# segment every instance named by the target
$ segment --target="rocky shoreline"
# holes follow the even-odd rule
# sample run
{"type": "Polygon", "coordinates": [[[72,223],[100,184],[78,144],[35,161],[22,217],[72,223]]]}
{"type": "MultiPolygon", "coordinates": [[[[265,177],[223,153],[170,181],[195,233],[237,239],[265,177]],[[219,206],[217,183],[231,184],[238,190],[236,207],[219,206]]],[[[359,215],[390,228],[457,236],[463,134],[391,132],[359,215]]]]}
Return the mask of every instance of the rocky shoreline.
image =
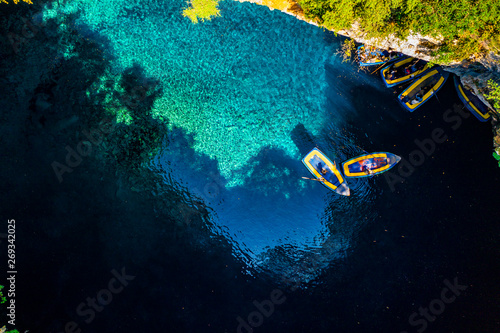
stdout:
{"type": "MultiPolygon", "coordinates": [[[[496,154],[500,155],[500,110],[495,110],[483,95],[486,89],[488,80],[493,79],[500,82],[500,55],[490,52],[480,57],[446,65],[442,65],[443,69],[459,76],[462,84],[467,85],[472,88],[476,95],[491,109],[495,111],[492,118],[493,132],[493,144],[496,154]]],[[[383,39],[372,38],[368,38],[366,33],[357,24],[353,24],[351,29],[347,30],[334,31],[335,33],[352,39],[357,42],[378,47],[384,49],[403,53],[410,56],[427,61],[437,61],[431,55],[441,44],[441,40],[418,34],[418,33],[410,35],[406,40],[399,39],[394,36],[390,36],[383,39]]],[[[292,0],[284,0],[280,2],[273,0],[236,0],[242,2],[249,2],[266,6],[272,10],[279,10],[287,14],[294,16],[298,19],[320,27],[319,23],[306,18],[302,9],[296,1],[292,0]]]]}

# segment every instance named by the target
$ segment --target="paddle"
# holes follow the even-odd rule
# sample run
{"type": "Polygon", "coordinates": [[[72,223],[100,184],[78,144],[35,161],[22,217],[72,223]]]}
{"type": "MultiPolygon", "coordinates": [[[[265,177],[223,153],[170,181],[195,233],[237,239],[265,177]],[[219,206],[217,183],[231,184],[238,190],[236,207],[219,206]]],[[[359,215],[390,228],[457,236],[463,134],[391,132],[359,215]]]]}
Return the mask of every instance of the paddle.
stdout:
{"type": "Polygon", "coordinates": [[[435,94],[437,101],[438,99],[439,104],[441,104],[439,98],[437,96],[437,92],[435,92],[434,87],[433,85],[431,89],[433,93],[434,96],[435,94]]]}
{"type": "Polygon", "coordinates": [[[315,179],[306,177],[300,177],[303,179],[316,181],[323,182],[323,181],[319,179],[315,179]]]}
{"type": "Polygon", "coordinates": [[[381,68],[385,65],[386,65],[386,62],[383,63],[383,64],[374,71],[370,74],[372,74],[379,70],[381,68]]]}

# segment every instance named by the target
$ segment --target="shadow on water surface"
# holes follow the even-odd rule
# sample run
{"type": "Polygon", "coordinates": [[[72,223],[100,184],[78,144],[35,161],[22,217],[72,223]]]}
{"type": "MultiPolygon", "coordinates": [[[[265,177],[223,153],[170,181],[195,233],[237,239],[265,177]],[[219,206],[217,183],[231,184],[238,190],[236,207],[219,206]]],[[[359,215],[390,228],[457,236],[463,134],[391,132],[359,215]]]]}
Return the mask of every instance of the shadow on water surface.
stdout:
{"type": "MultiPolygon", "coordinates": [[[[67,29],[62,33],[56,29],[61,23],[51,19],[36,36],[25,44],[22,59],[12,52],[4,55],[2,67],[8,70],[9,76],[1,81],[4,93],[1,98],[2,144],[8,138],[10,142],[1,158],[2,216],[16,219],[18,264],[26,273],[17,277],[17,326],[32,331],[64,331],[66,323],[75,322],[85,331],[116,331],[118,323],[126,321],[126,314],[132,311],[134,318],[127,323],[127,329],[140,332],[147,322],[146,318],[157,309],[149,305],[159,294],[169,301],[169,311],[155,317],[164,319],[172,329],[182,332],[189,321],[176,305],[180,302],[185,306],[208,290],[222,291],[214,298],[216,303],[234,303],[223,300],[228,284],[221,285],[209,271],[215,268],[226,281],[243,277],[241,265],[231,257],[227,241],[208,232],[204,219],[208,212],[201,203],[187,226],[176,209],[184,198],[172,188],[161,185],[158,175],[141,166],[165,134],[164,124],[151,117],[150,109],[159,91],[154,89],[137,90],[146,94],[135,94],[134,88],[154,80],[145,76],[142,69],[136,66],[114,76],[109,74],[108,44],[106,39],[81,38],[80,32],[87,29],[81,25],[74,31],[76,15],[65,17],[67,29]],[[115,269],[120,271],[123,266],[128,274],[138,277],[111,305],[93,320],[77,311],[77,307],[105,287],[115,269]],[[190,264],[197,264],[199,281],[192,280],[189,295],[173,290],[182,290],[187,276],[193,276],[190,264]],[[150,283],[161,286],[172,267],[183,279],[172,278],[168,287],[150,287],[150,283]],[[98,124],[104,119],[111,119],[112,131],[97,134],[98,124]],[[59,182],[52,165],[56,161],[73,169],[63,172],[59,182]],[[61,40],[75,49],[70,56],[60,57],[61,40]],[[118,122],[118,110],[128,115],[128,123],[118,122]],[[68,161],[69,149],[74,151],[68,161]]],[[[230,310],[224,314],[208,311],[206,320],[220,317],[219,328],[235,317],[230,310]]]]}
{"type": "MultiPolygon", "coordinates": [[[[357,191],[352,200],[336,195],[316,182],[300,179],[304,176],[311,177],[301,162],[288,156],[283,150],[267,147],[262,148],[256,156],[251,157],[244,167],[247,171],[243,185],[226,187],[227,181],[219,172],[217,161],[194,150],[194,137],[181,129],[176,128],[169,133],[169,143],[156,158],[153,166],[163,173],[166,183],[183,193],[191,192],[196,199],[185,201],[184,215],[189,219],[190,211],[199,202],[206,204],[211,216],[209,224],[212,232],[225,236],[233,245],[236,256],[258,271],[270,274],[275,280],[294,279],[299,282],[310,282],[333,261],[345,257],[350,241],[359,228],[373,217],[373,193],[368,181],[352,180],[351,187],[357,191]]],[[[316,145],[315,138],[300,124],[290,133],[301,154],[306,153],[316,145]]]]}

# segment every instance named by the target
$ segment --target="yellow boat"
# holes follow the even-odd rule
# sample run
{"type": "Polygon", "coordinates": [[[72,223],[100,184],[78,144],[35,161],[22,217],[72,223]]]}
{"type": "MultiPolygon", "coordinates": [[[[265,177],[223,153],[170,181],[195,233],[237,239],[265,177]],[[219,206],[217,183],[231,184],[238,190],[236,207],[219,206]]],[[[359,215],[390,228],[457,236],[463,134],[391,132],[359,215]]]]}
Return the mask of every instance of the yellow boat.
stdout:
{"type": "Polygon", "coordinates": [[[397,97],[399,101],[406,110],[412,112],[422,105],[435,94],[436,94],[446,81],[450,73],[444,71],[440,66],[431,68],[422,74],[420,78],[416,80],[397,97]]]}
{"type": "Polygon", "coordinates": [[[353,177],[361,178],[362,177],[369,177],[388,171],[398,163],[402,158],[389,152],[373,152],[375,153],[365,154],[349,159],[342,164],[343,171],[346,178],[353,177]]]}
{"type": "Polygon", "coordinates": [[[491,114],[489,108],[469,89],[468,89],[461,84],[460,79],[456,76],[454,76],[454,81],[456,89],[458,93],[459,97],[469,111],[481,122],[485,122],[491,119],[491,114]]]}
{"type": "Polygon", "coordinates": [[[357,50],[357,58],[360,66],[370,66],[382,64],[389,61],[393,61],[404,56],[402,53],[395,52],[391,52],[377,48],[373,46],[365,45],[360,45],[357,50]]]}
{"type": "Polygon", "coordinates": [[[314,148],[301,160],[308,169],[323,185],[341,195],[350,196],[350,190],[340,171],[336,168],[336,163],[332,163],[329,158],[318,149],[314,148]]]}
{"type": "Polygon", "coordinates": [[[397,61],[392,64],[385,67],[381,70],[381,75],[384,82],[387,87],[392,87],[417,78],[429,68],[428,62],[414,58],[408,56],[407,58],[397,61]]]}

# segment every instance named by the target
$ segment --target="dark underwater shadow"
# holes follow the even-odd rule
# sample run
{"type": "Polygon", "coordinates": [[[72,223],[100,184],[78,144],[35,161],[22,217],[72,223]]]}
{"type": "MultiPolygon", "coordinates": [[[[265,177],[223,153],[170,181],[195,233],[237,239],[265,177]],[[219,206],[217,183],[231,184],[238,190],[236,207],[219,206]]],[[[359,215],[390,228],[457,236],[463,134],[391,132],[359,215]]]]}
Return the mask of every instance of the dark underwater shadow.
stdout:
{"type": "MultiPolygon", "coordinates": [[[[110,75],[110,64],[114,59],[109,42],[85,26],[74,24],[79,15],[75,14],[64,18],[68,27],[64,35],[59,34],[60,21],[52,20],[23,46],[25,53],[21,58],[13,52],[2,52],[2,69],[10,75],[1,83],[5,93],[1,97],[2,143],[10,142],[1,158],[0,175],[2,208],[5,215],[16,219],[17,225],[19,267],[27,273],[18,276],[18,328],[33,331],[62,331],[67,323],[74,321],[82,330],[99,331],[117,331],[115,323],[122,322],[132,331],[142,331],[149,321],[145,319],[153,312],[155,318],[163,317],[171,328],[182,327],[189,321],[175,304],[198,299],[207,286],[220,292],[214,299],[223,304],[228,280],[243,276],[240,263],[233,258],[227,242],[211,233],[204,222],[208,212],[201,201],[186,222],[177,205],[185,201],[183,195],[164,185],[161,175],[145,167],[165,139],[167,122],[152,118],[151,107],[161,91],[155,78],[146,77],[141,67],[135,66],[115,75],[110,75]],[[121,270],[123,266],[130,275],[137,276],[111,306],[89,323],[76,311],[79,304],[106,286],[112,276],[111,269],[121,270]],[[159,295],[169,300],[170,311],[155,313],[154,299],[159,295]],[[72,57],[61,57],[61,40],[76,47],[72,57]],[[117,122],[116,109],[127,110],[130,123],[117,122]],[[52,166],[55,161],[69,168],[61,174],[60,182],[52,166]],[[192,292],[173,292],[183,289],[184,283],[193,283],[192,292]],[[97,134],[103,121],[110,125],[109,131],[97,134]],[[126,315],[130,310],[140,321],[128,320],[126,315]],[[103,77],[107,78],[98,90],[93,85],[103,77]],[[216,279],[212,271],[218,271],[225,279],[216,279]],[[170,287],[161,289],[165,281],[170,281],[170,287]],[[195,264],[198,276],[194,275],[191,264],[195,264]],[[83,154],[78,158],[68,150],[83,154]],[[187,282],[185,276],[193,276],[193,281],[187,282]],[[167,276],[173,272],[181,278],[167,276]]],[[[221,316],[216,309],[206,314],[207,319],[219,316],[219,328],[237,316],[230,311],[221,316]]],[[[18,6],[8,12],[13,15],[33,14],[37,9],[18,6]]],[[[8,28],[14,31],[22,30],[22,19],[8,28]]],[[[230,302],[235,310],[239,297],[230,302]]]]}

